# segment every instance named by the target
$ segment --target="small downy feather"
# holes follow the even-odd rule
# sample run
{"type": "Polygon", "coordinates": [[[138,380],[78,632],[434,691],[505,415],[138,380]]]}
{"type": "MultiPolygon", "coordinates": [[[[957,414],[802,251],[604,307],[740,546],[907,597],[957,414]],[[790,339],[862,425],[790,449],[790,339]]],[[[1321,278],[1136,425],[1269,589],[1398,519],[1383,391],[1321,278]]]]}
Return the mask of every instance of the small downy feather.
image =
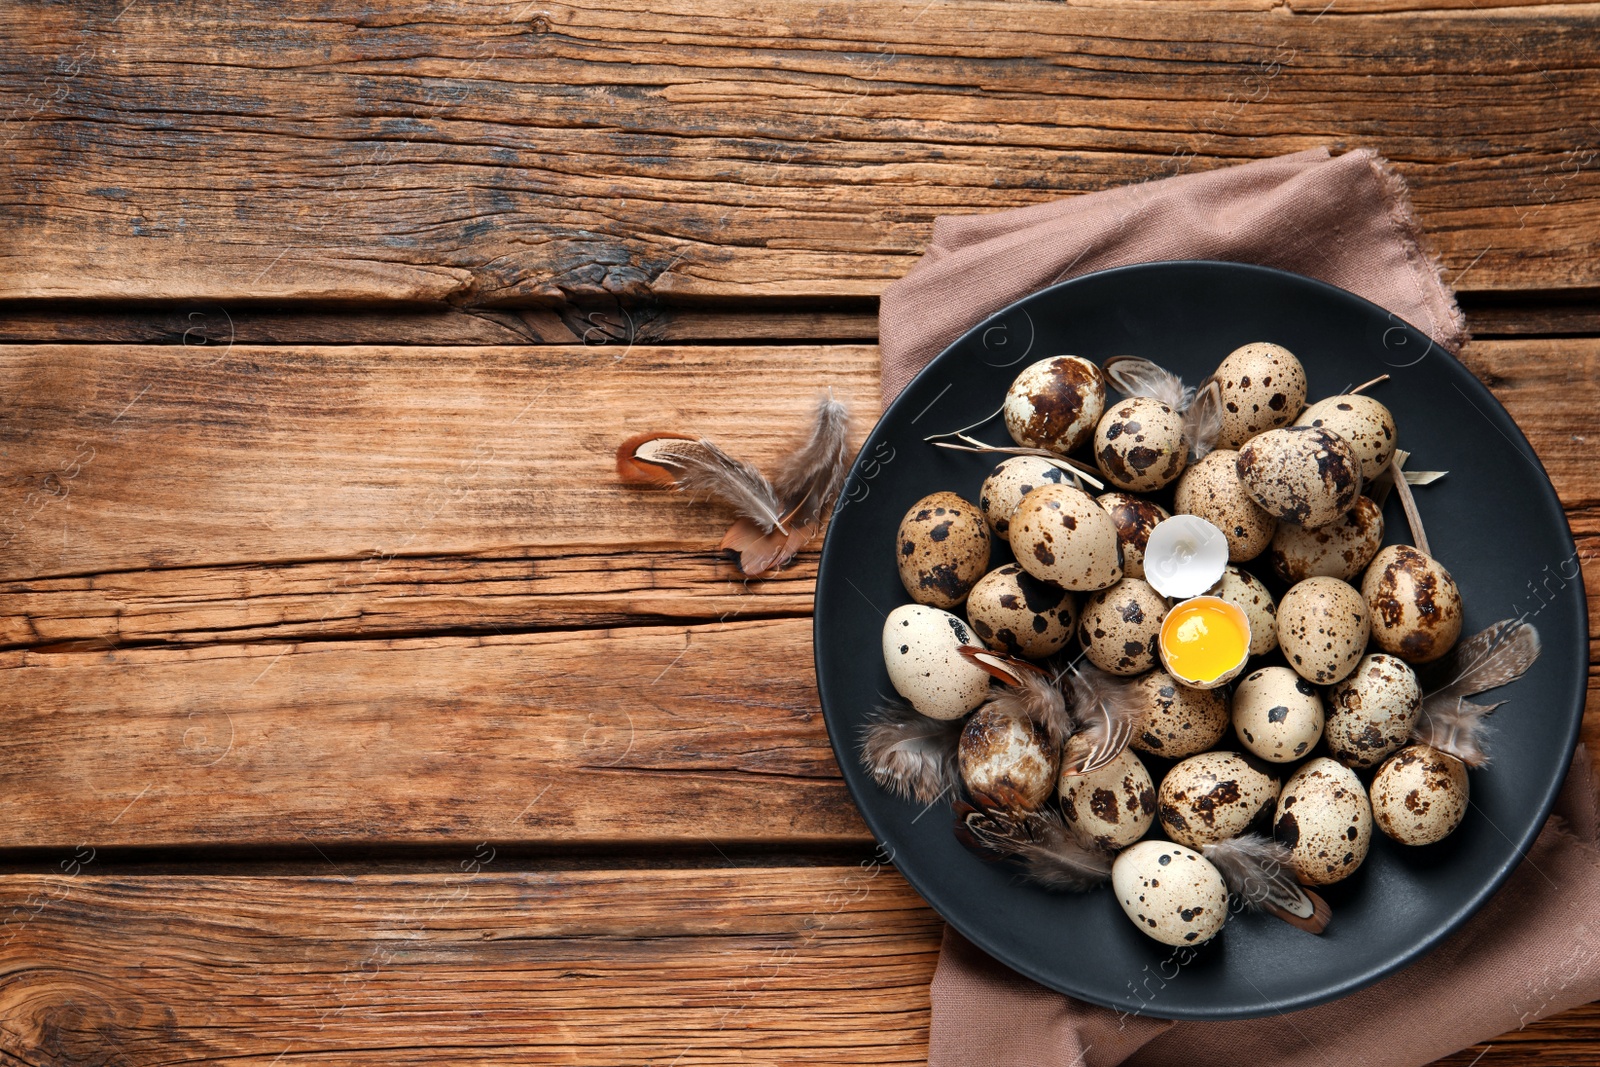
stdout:
{"type": "Polygon", "coordinates": [[[617,458],[619,474],[631,480],[644,480],[632,476],[635,471],[648,472],[653,476],[647,484],[667,484],[651,468],[670,475],[670,483],[681,491],[711,495],[732,506],[741,517],[748,519],[765,533],[776,531],[788,536],[784,521],[785,510],[774,487],[762,473],[752,465],[729,455],[711,441],[668,434],[647,434],[627,440],[619,449],[617,458]]]}
{"type": "Polygon", "coordinates": [[[780,499],[795,523],[817,525],[840,490],[848,469],[850,454],[848,442],[849,422],[848,407],[826,393],[817,402],[809,435],[799,447],[782,461],[774,482],[780,499]]]}
{"type": "Polygon", "coordinates": [[[1072,713],[1078,729],[1063,753],[1062,774],[1087,774],[1108,765],[1122,753],[1142,724],[1144,705],[1140,692],[1126,679],[1111,675],[1087,663],[1078,663],[1070,668],[1065,677],[1072,699],[1072,713]]]}
{"type": "Polygon", "coordinates": [[[1245,834],[1235,838],[1204,845],[1201,851],[1221,873],[1230,891],[1252,910],[1263,910],[1291,924],[1315,934],[1323,933],[1331,917],[1331,909],[1321,897],[1299,884],[1290,863],[1290,850],[1282,844],[1258,834],[1245,834]]]}
{"type": "Polygon", "coordinates": [[[861,758],[863,766],[881,787],[902,799],[930,805],[946,794],[954,796],[959,785],[958,744],[964,721],[932,719],[903,704],[892,702],[875,709],[862,732],[861,758]]]}
{"type": "Polygon", "coordinates": [[[1002,809],[975,808],[963,802],[956,805],[955,834],[966,846],[986,855],[1010,861],[1018,865],[1026,878],[1050,890],[1081,892],[1096,888],[1110,879],[1113,856],[1105,851],[1083,843],[1051,808],[1025,812],[1002,809]]]}
{"type": "Polygon", "coordinates": [[[1182,437],[1189,448],[1191,459],[1198,462],[1213,450],[1221,432],[1222,424],[1222,403],[1219,383],[1214,379],[1208,379],[1199,389],[1184,414],[1182,437]]]}
{"type": "Polygon", "coordinates": [[[1194,399],[1195,391],[1187,387],[1178,376],[1147,359],[1133,356],[1115,356],[1106,360],[1102,367],[1103,372],[1126,397],[1152,397],[1180,413],[1185,411],[1194,399]]]}
{"type": "Polygon", "coordinates": [[[1536,628],[1522,619],[1503,620],[1460,642],[1447,659],[1442,674],[1445,683],[1424,697],[1421,717],[1412,735],[1414,740],[1427,744],[1475,768],[1489,762],[1482,743],[1487,718],[1500,704],[1475,704],[1466,698],[1506,685],[1522,676],[1537,659],[1542,648],[1536,628]]]}
{"type": "Polygon", "coordinates": [[[1064,696],[1052,676],[1034,664],[1003,653],[963,646],[959,651],[965,658],[981,667],[1003,683],[1002,687],[992,688],[985,704],[1007,713],[1017,714],[1039,725],[1044,729],[1052,747],[1059,750],[1073,734],[1075,725],[1064,696]]]}

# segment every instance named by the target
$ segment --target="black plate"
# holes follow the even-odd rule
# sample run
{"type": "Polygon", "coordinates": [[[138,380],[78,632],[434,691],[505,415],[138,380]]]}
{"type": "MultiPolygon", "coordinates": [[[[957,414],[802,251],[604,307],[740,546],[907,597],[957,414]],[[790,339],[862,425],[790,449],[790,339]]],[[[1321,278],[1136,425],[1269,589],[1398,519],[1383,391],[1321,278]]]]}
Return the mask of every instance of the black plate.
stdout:
{"type": "MultiPolygon", "coordinates": [[[[1354,991],[1420,957],[1472,914],[1514,869],[1551,809],[1578,736],[1587,672],[1587,617],[1576,551],[1556,494],[1527,441],[1502,406],[1462,365],[1423,334],[1372,303],[1320,282],[1259,267],[1211,262],[1142,264],[1081,277],[1028,297],[975,327],[934,360],[887,410],[859,454],[824,545],[816,592],[815,651],[821,704],[839,764],[863,816],[907,880],[958,932],[1018,972],[1061,992],[1116,1009],[1167,1018],[1244,1018],[1302,1008],[1354,991]],[[1335,920],[1322,938],[1261,915],[1235,915],[1209,946],[1179,953],[1146,937],[1122,914],[1108,887],[1085,895],[1052,894],[970,854],[953,838],[948,803],[925,810],[882,792],[859,766],[858,731],[874,702],[893,693],[879,650],[883,616],[908,600],[891,555],[897,524],[911,504],[930,491],[952,490],[972,500],[996,459],[933,448],[923,437],[971,424],[995,410],[1015,373],[1035,360],[1071,353],[1099,362],[1114,354],[1144,355],[1197,383],[1237,346],[1264,339],[1294,351],[1306,368],[1313,401],[1387,372],[1393,378],[1373,393],[1393,410],[1413,470],[1448,469],[1451,476],[1418,492],[1433,550],[1460,584],[1469,634],[1499,619],[1526,614],[1541,631],[1544,654],[1524,678],[1494,695],[1510,702],[1492,720],[1492,765],[1471,773],[1471,807],[1460,829],[1438,845],[1408,849],[1375,832],[1371,854],[1357,874],[1327,891],[1335,920]]],[[[1385,513],[1389,542],[1405,539],[1403,517],[1392,497],[1385,513]]],[[[987,441],[1009,443],[997,417],[973,432],[987,441]]],[[[997,540],[994,566],[1010,557],[997,540]]]]}

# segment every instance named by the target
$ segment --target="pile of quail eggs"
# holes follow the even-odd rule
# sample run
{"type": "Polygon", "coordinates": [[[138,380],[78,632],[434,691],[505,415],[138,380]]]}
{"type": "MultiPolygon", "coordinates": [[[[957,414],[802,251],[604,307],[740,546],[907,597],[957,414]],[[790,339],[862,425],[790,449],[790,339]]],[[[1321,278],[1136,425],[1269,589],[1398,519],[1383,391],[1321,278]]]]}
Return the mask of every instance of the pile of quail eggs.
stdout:
{"type": "Polygon", "coordinates": [[[1252,342],[1227,355],[1208,382],[1220,404],[1207,448],[1191,450],[1184,410],[1156,396],[1108,397],[1108,378],[1094,362],[1069,354],[1037,362],[1019,374],[1003,400],[1004,424],[1018,447],[1049,452],[1005,457],[980,484],[931,494],[910,507],[899,527],[894,556],[911,603],[896,608],[886,620],[883,647],[891,685],[917,712],[937,720],[962,720],[958,770],[969,794],[1027,809],[1053,805],[1080,839],[1115,856],[1111,888],[1142,932],[1170,944],[1202,942],[1220,929],[1228,893],[1202,849],[1253,830],[1277,840],[1301,885],[1321,886],[1348,878],[1366,859],[1374,827],[1406,846],[1437,842],[1457,827],[1467,806],[1467,774],[1458,759],[1410,740],[1424,697],[1414,666],[1441,658],[1458,639],[1463,616],[1457,585],[1441,563],[1405,544],[1383,547],[1383,510],[1370,496],[1396,455],[1396,425],[1388,408],[1368,395],[1350,392],[1306,405],[1307,377],[1297,357],[1279,345],[1252,342]],[[1208,595],[1236,605],[1249,621],[1248,665],[1214,688],[1186,684],[1164,668],[1158,635],[1173,603],[1146,578],[1151,531],[1173,514],[1197,515],[1225,536],[1228,565],[1208,595]],[[1136,688],[1143,713],[1128,750],[1091,774],[1064,773],[1062,753],[1040,725],[989,701],[991,679],[962,645],[1038,662],[1058,672],[1078,656],[1136,688]],[[1106,485],[1100,492],[1054,456],[1069,458],[1106,485]],[[994,567],[998,540],[1015,560],[994,567]],[[1198,912],[1215,917],[1198,923],[1177,917],[1198,912]]]}

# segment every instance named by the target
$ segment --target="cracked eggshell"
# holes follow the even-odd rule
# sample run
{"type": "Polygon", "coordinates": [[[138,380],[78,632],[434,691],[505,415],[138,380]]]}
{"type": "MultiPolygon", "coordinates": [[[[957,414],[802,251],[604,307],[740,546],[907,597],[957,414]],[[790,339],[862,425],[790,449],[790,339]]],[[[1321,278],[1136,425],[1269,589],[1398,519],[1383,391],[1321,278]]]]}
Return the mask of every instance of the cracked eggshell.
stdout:
{"type": "Polygon", "coordinates": [[[1354,872],[1364,860],[1370,846],[1373,819],[1368,797],[1355,772],[1331,759],[1318,756],[1300,767],[1284,785],[1277,804],[1274,832],[1276,839],[1291,850],[1291,864],[1302,884],[1317,886],[1338,882],[1354,872]]]}
{"type": "Polygon", "coordinates": [[[1212,376],[1219,383],[1222,417],[1217,448],[1237,449],[1259,433],[1291,424],[1304,408],[1306,396],[1306,376],[1300,361],[1288,350],[1272,343],[1256,342],[1239,347],[1225,358],[1212,376]]]}
{"type": "Polygon", "coordinates": [[[1046,449],[1064,455],[1079,449],[1088,441],[1103,414],[1105,397],[1105,380],[1097,365],[1078,356],[1062,355],[1039,361],[1024,369],[1007,390],[1002,409],[1005,424],[1014,441],[1019,445],[1046,449]]]}
{"type": "Polygon", "coordinates": [[[1269,766],[1255,763],[1238,753],[1212,751],[1190,756],[1169,769],[1158,790],[1157,811],[1163,828],[1171,839],[1192,848],[1238,836],[1273,806],[1278,796],[1281,780],[1269,766]]]}
{"type": "Polygon", "coordinates": [[[1170,946],[1194,945],[1206,942],[1222,928],[1228,915],[1228,891],[1217,868],[1197,852],[1178,844],[1158,841],[1141,841],[1120,852],[1112,866],[1112,889],[1123,911],[1145,935],[1170,946]]]}
{"type": "Polygon", "coordinates": [[[1325,427],[1337,433],[1350,444],[1361,463],[1363,480],[1369,483],[1387,468],[1397,447],[1396,425],[1392,415],[1386,406],[1364,394],[1347,394],[1328,398],[1310,406],[1296,421],[1296,425],[1325,427]]]}
{"type": "Polygon", "coordinates": [[[1392,545],[1380,550],[1369,566],[1360,588],[1372,611],[1372,639],[1384,651],[1412,663],[1427,663],[1442,657],[1455,643],[1462,629],[1462,605],[1460,591],[1451,575],[1438,561],[1407,545],[1392,545]]]}
{"type": "Polygon", "coordinates": [[[1321,427],[1297,426],[1264,432],[1244,445],[1236,457],[1238,476],[1253,500],[1267,513],[1282,523],[1313,528],[1329,525],[1354,506],[1362,486],[1361,464],[1350,445],[1334,432],[1321,427]]]}
{"type": "Polygon", "coordinates": [[[1367,496],[1359,496],[1350,510],[1323,527],[1307,528],[1280,522],[1269,551],[1274,572],[1286,583],[1292,584],[1314,576],[1327,576],[1349,581],[1361,574],[1378,552],[1383,539],[1384,525],[1381,508],[1367,496]]]}
{"type": "Polygon", "coordinates": [[[1324,708],[1318,690],[1287,667],[1273,666],[1256,670],[1240,681],[1233,695],[1233,724],[1242,744],[1255,755],[1274,763],[1287,763],[1301,758],[1315,746],[1324,730],[1324,708]]]}
{"type": "Polygon", "coordinates": [[[1209,750],[1225,735],[1230,722],[1229,705],[1225,689],[1197,689],[1184,686],[1164,670],[1156,669],[1133,682],[1142,700],[1144,711],[1141,727],[1129,743],[1138,750],[1169,759],[1177,760],[1209,750]]]}
{"type": "Polygon", "coordinates": [[[1330,685],[1342,680],[1352,672],[1365,651],[1371,627],[1371,619],[1366,600],[1349,584],[1338,579],[1318,576],[1299,582],[1285,593],[1278,606],[1277,627],[1279,645],[1292,668],[1308,681],[1318,685],[1330,685]]]}
{"type": "Polygon", "coordinates": [[[1116,528],[1122,554],[1125,577],[1145,578],[1143,565],[1144,553],[1151,533],[1160,522],[1170,517],[1170,513],[1154,502],[1122,492],[1108,492],[1096,498],[1097,503],[1110,515],[1116,528]]]}
{"type": "Polygon", "coordinates": [[[1210,453],[1186,470],[1177,483],[1174,502],[1175,512],[1195,515],[1210,522],[1223,532],[1228,542],[1230,561],[1243,562],[1259,556],[1270,543],[1276,529],[1276,520],[1257,505],[1240,481],[1236,463],[1238,453],[1225,450],[1217,450],[1210,453]]]}
{"type": "Polygon", "coordinates": [[[918,711],[934,719],[956,719],[977,707],[988,695],[990,675],[960,654],[960,646],[983,647],[963,620],[945,610],[914,604],[896,607],[886,618],[883,634],[883,652],[891,686],[918,711]]]}
{"type": "Polygon", "coordinates": [[[1142,838],[1154,822],[1156,807],[1156,792],[1151,776],[1140,759],[1130,749],[1124,749],[1116,760],[1094,772],[1074,775],[1061,774],[1058,781],[1062,812],[1068,824],[1103,848],[1110,850],[1120,849],[1142,838]]]}
{"type": "Polygon", "coordinates": [[[978,581],[969,594],[966,607],[972,630],[994,650],[1029,658],[1042,658],[1061,650],[1070,640],[1076,623],[1078,611],[1074,596],[1059,587],[1031,576],[1014,562],[991,571],[978,581]]]}
{"type": "Polygon", "coordinates": [[[1243,610],[1250,624],[1251,636],[1249,653],[1253,656],[1263,655],[1278,646],[1276,627],[1277,606],[1265,584],[1253,575],[1234,565],[1228,565],[1220,582],[1205,594],[1231,603],[1243,610]]]}
{"type": "Polygon", "coordinates": [[[1415,672],[1401,658],[1375,652],[1364,657],[1350,675],[1329,689],[1324,734],[1330,755],[1341,763],[1358,770],[1369,768],[1406,745],[1419,719],[1423,694],[1415,672]]]}
{"type": "Polygon", "coordinates": [[[898,527],[896,556],[902,584],[915,601],[940,608],[951,608],[961,604],[987,569],[990,551],[989,531],[978,508],[952,492],[937,492],[920,499],[906,514],[898,527]]]}
{"type": "Polygon", "coordinates": [[[1164,487],[1177,478],[1187,463],[1188,447],[1183,437],[1183,416],[1163,402],[1152,397],[1136,397],[1111,404],[1099,421],[1094,436],[1093,451],[1096,464],[1107,480],[1120,489],[1141,492],[1150,492],[1164,487]]]}
{"type": "Polygon", "coordinates": [[[1461,822],[1468,804],[1469,784],[1465,766],[1455,758],[1424,744],[1412,744],[1388,758],[1374,776],[1371,788],[1372,819],[1382,832],[1402,844],[1418,846],[1434,843],[1449,835],[1461,822]]]}
{"type": "Polygon", "coordinates": [[[1011,520],[1011,545],[1017,561],[1030,575],[1072,591],[1093,591],[1108,588],[1123,577],[1120,546],[1116,528],[1110,516],[1086,492],[1068,485],[1046,485],[1029,492],[1018,507],[1011,520]]]}
{"type": "Polygon", "coordinates": [[[1159,662],[1159,632],[1168,607],[1166,600],[1143,579],[1124,578],[1114,586],[1090,596],[1083,607],[1079,623],[1079,639],[1088,659],[1100,669],[1116,675],[1133,676],[1149,670],[1159,662]]]}
{"type": "Polygon", "coordinates": [[[1071,476],[1047,459],[1036,456],[1017,456],[1006,459],[995,467],[982,484],[979,500],[979,505],[993,534],[1003,541],[1009,541],[1009,526],[1011,517],[1024,496],[1035,488],[1048,484],[1073,484],[1071,476]]]}
{"type": "Polygon", "coordinates": [[[958,742],[958,763],[963,782],[974,797],[981,796],[1006,808],[1032,810],[1042,805],[1055,788],[1060,754],[1050,743],[1045,728],[1021,714],[987,704],[976,711],[966,722],[958,742]]]}

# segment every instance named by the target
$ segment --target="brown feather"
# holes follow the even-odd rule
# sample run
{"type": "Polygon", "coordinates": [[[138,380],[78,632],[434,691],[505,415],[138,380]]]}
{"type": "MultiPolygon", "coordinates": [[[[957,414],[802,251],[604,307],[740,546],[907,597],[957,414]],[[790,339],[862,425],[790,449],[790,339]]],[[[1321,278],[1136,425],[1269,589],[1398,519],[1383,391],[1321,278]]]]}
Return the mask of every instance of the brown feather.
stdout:
{"type": "Polygon", "coordinates": [[[1102,366],[1103,372],[1126,397],[1150,397],[1162,402],[1177,412],[1183,412],[1189,407],[1194,397],[1194,390],[1186,387],[1178,376],[1147,359],[1133,356],[1115,356],[1106,360],[1102,366]]]}
{"type": "Polygon", "coordinates": [[[800,446],[782,461],[774,483],[788,514],[801,524],[817,525],[838,493],[846,475],[850,458],[848,408],[830,395],[824,395],[816,402],[810,434],[800,446]]]}
{"type": "Polygon", "coordinates": [[[1198,461],[1214,449],[1222,429],[1222,403],[1219,383],[1214,379],[1208,379],[1200,387],[1184,414],[1182,437],[1188,446],[1192,460],[1198,461]]]}
{"type": "Polygon", "coordinates": [[[765,533],[753,522],[747,518],[740,518],[729,529],[718,547],[739,553],[741,572],[750,577],[765,575],[776,570],[793,558],[816,535],[817,527],[813,524],[791,524],[788,534],[778,530],[765,533]]]}
{"type": "Polygon", "coordinates": [[[1126,679],[1113,676],[1087,663],[1080,663],[1071,667],[1066,676],[1067,685],[1072,697],[1072,714],[1077,727],[1063,754],[1063,774],[1072,775],[1091,773],[1111,763],[1121,754],[1141,726],[1144,714],[1144,701],[1139,691],[1126,679]]]}
{"type": "Polygon", "coordinates": [[[956,806],[955,835],[968,847],[985,855],[1014,862],[1029,880],[1055,891],[1085,891],[1103,884],[1110,878],[1113,856],[1099,848],[1086,844],[1049,808],[1025,812],[1000,808],[977,808],[959,802],[956,806]]]}
{"type": "Polygon", "coordinates": [[[641,461],[635,456],[639,446],[658,439],[694,440],[688,436],[670,433],[646,432],[628,438],[617,448],[616,464],[618,476],[625,484],[659,486],[666,487],[676,485],[676,475],[672,469],[653,463],[641,461]]]}
{"type": "Polygon", "coordinates": [[[934,720],[902,704],[889,703],[874,710],[862,732],[861,758],[863,766],[881,787],[903,799],[929,805],[945,794],[953,796],[960,781],[958,765],[958,746],[963,720],[934,720]]]}
{"type": "Polygon", "coordinates": [[[1522,619],[1502,620],[1459,643],[1446,660],[1441,673],[1445,683],[1424,697],[1421,716],[1412,734],[1414,740],[1427,744],[1475,768],[1487,765],[1488,757],[1484,744],[1488,716],[1503,702],[1479,705],[1466,698],[1509,684],[1527,671],[1540,655],[1541,645],[1536,628],[1522,619]]]}
{"type": "Polygon", "coordinates": [[[984,704],[1003,712],[1022,716],[1043,728],[1052,748],[1059,750],[1074,732],[1075,724],[1060,688],[1049,674],[1035,665],[1008,655],[966,646],[959,651],[967,659],[983,668],[1003,683],[1002,687],[992,689],[984,704]]]}
{"type": "Polygon", "coordinates": [[[1322,898],[1299,884],[1290,861],[1291,851],[1280,843],[1256,834],[1246,834],[1235,838],[1204,845],[1201,850],[1222,875],[1230,891],[1252,909],[1264,910],[1289,923],[1316,934],[1323,933],[1331,917],[1331,910],[1322,898]]]}
{"type": "Polygon", "coordinates": [[[619,474],[625,465],[643,470],[652,467],[670,472],[673,484],[681,491],[710,495],[732,506],[741,517],[748,518],[765,533],[775,530],[788,534],[783,518],[786,511],[771,483],[757,468],[726,453],[711,441],[668,434],[655,434],[625,442],[624,448],[632,441],[632,450],[625,458],[619,453],[619,474]]]}

